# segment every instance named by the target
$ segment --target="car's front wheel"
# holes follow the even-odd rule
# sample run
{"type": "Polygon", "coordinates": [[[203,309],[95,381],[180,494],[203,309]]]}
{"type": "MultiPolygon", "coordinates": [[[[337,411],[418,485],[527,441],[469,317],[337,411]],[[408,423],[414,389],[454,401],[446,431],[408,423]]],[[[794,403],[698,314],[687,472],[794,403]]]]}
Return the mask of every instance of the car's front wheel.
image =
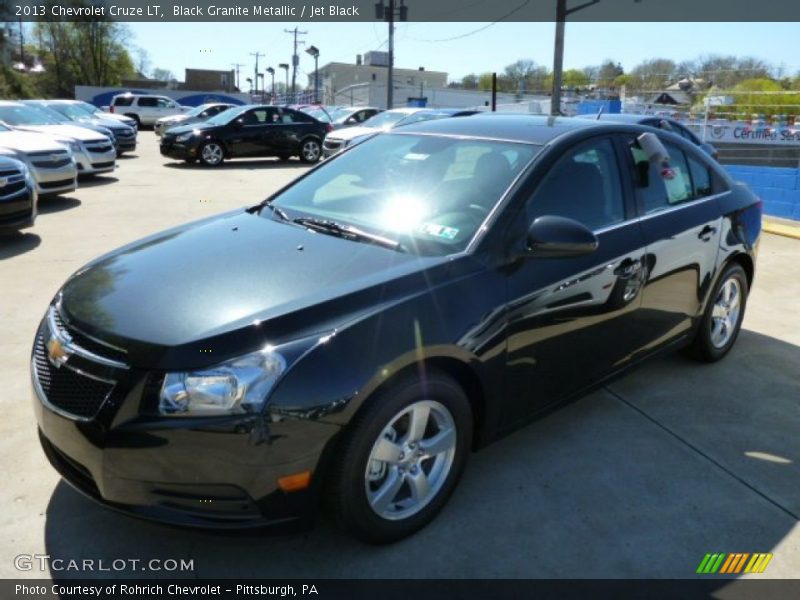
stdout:
{"type": "Polygon", "coordinates": [[[303,162],[311,164],[316,162],[321,158],[322,150],[320,143],[315,139],[309,138],[301,141],[300,157],[303,162]]]}
{"type": "Polygon", "coordinates": [[[429,371],[424,379],[405,377],[378,396],[356,417],[346,432],[331,480],[330,501],[336,518],[345,529],[361,540],[373,543],[391,543],[412,534],[432,520],[445,504],[456,485],[465,465],[472,441],[472,416],[468,398],[456,381],[444,374],[429,371]]]}
{"type": "Polygon", "coordinates": [[[686,351],[689,356],[707,362],[714,362],[725,356],[733,346],[739,333],[744,316],[749,290],[748,281],[745,271],[739,264],[731,264],[723,272],[711,294],[709,303],[695,338],[686,351]]]}
{"type": "Polygon", "coordinates": [[[205,166],[210,166],[212,167],[220,165],[224,160],[224,151],[222,147],[219,143],[212,141],[206,143],[201,147],[200,154],[200,159],[205,166]]]}

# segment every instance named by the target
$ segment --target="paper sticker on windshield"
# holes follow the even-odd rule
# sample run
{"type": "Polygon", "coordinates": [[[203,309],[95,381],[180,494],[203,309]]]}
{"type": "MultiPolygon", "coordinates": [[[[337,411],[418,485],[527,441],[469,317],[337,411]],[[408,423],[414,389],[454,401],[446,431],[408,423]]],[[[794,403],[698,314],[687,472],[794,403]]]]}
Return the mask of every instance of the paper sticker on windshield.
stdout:
{"type": "Polygon", "coordinates": [[[430,223],[427,223],[420,226],[420,231],[430,236],[449,240],[453,240],[459,234],[459,229],[430,223]]]}
{"type": "Polygon", "coordinates": [[[426,160],[429,156],[429,154],[415,153],[407,153],[403,158],[406,160],[412,160],[421,161],[426,160]]]}

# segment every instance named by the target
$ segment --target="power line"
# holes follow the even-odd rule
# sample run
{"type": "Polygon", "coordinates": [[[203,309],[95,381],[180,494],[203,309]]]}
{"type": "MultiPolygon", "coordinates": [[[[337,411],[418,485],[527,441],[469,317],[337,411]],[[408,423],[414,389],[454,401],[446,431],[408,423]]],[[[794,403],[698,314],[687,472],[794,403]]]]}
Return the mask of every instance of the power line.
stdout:
{"type": "Polygon", "coordinates": [[[524,2],[496,20],[486,25],[463,34],[447,38],[435,39],[421,39],[408,36],[408,39],[419,42],[430,43],[435,43],[451,41],[465,38],[474,35],[487,29],[510,17],[522,9],[529,4],[531,0],[525,0],[524,2]]]}

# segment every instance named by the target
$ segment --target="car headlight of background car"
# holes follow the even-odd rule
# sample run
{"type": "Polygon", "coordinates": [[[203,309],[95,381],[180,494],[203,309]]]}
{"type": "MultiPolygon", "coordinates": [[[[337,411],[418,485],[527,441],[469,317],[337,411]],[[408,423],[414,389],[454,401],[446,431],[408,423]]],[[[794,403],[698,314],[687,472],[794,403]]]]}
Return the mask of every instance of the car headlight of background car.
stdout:
{"type": "Polygon", "coordinates": [[[195,132],[189,132],[177,136],[175,141],[179,143],[187,141],[193,137],[194,133],[195,132]]]}
{"type": "Polygon", "coordinates": [[[164,415],[183,416],[204,416],[253,413],[260,409],[277,380],[286,368],[286,359],[269,345],[261,350],[237,358],[206,369],[184,372],[173,372],[166,375],[160,392],[159,403],[159,412],[164,415]]]}

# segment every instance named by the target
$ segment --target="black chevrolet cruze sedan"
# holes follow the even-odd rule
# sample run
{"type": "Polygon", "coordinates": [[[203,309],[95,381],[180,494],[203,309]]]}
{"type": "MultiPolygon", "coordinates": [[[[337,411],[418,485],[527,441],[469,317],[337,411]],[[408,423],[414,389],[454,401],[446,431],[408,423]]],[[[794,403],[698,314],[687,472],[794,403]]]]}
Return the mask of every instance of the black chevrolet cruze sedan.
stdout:
{"type": "Polygon", "coordinates": [[[351,534],[373,543],[395,541],[421,528],[439,512],[454,489],[471,452],[653,355],[679,348],[706,362],[723,358],[737,338],[752,281],[761,226],[761,202],[697,147],[674,134],[643,126],[528,116],[481,115],[421,123],[374,136],[311,170],[258,205],[198,221],[135,242],[94,260],[70,277],[48,307],[33,344],[32,373],[40,440],[51,463],[73,486],[106,505],[134,515],[178,524],[225,528],[309,523],[321,502],[351,534]]]}
{"type": "Polygon", "coordinates": [[[303,162],[313,163],[318,161],[322,153],[322,142],[328,131],[332,130],[331,124],[323,123],[300,111],[276,106],[246,105],[228,109],[201,123],[173,127],[163,133],[160,145],[161,155],[191,163],[200,160],[204,165],[212,167],[218,166],[227,158],[252,157],[278,157],[285,160],[297,155],[303,162]]]}

